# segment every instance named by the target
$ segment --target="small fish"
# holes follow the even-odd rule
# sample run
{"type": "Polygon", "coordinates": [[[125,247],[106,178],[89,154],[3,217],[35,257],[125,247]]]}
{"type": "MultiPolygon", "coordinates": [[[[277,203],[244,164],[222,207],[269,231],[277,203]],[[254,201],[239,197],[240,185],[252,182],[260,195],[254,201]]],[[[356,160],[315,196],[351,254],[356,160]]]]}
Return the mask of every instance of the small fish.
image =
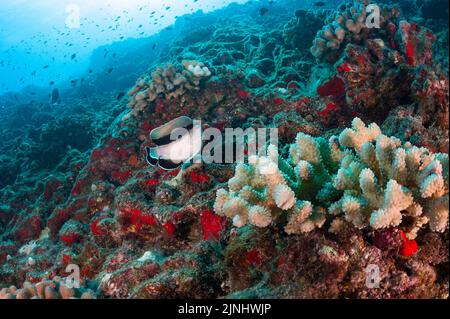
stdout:
{"type": "Polygon", "coordinates": [[[178,168],[191,159],[200,152],[202,147],[201,132],[201,127],[195,126],[193,120],[186,116],[181,116],[157,128],[153,129],[150,133],[150,138],[156,145],[156,147],[145,147],[146,158],[147,163],[153,166],[158,166],[165,170],[173,170],[178,168]],[[174,135],[179,137],[176,139],[172,138],[174,135]]]}
{"type": "Polygon", "coordinates": [[[318,1],[312,4],[314,5],[312,6],[321,7],[326,5],[326,3],[322,1],[318,1]]]}
{"type": "Polygon", "coordinates": [[[125,92],[119,92],[117,96],[117,100],[120,100],[124,95],[125,97],[125,92]]]}
{"type": "Polygon", "coordinates": [[[76,54],[72,54],[71,56],[71,60],[75,59],[76,58],[76,54]]]}
{"type": "Polygon", "coordinates": [[[156,48],[156,44],[153,44],[152,49],[153,50],[156,48]]]}
{"type": "Polygon", "coordinates": [[[298,18],[304,17],[306,15],[307,11],[302,9],[297,10],[295,12],[295,16],[298,18]]]}
{"type": "Polygon", "coordinates": [[[269,10],[267,8],[263,7],[264,8],[260,8],[259,11],[260,16],[264,16],[269,10]]]}
{"type": "Polygon", "coordinates": [[[59,104],[60,102],[59,90],[56,88],[54,89],[53,90],[51,96],[51,104],[59,104]]]}

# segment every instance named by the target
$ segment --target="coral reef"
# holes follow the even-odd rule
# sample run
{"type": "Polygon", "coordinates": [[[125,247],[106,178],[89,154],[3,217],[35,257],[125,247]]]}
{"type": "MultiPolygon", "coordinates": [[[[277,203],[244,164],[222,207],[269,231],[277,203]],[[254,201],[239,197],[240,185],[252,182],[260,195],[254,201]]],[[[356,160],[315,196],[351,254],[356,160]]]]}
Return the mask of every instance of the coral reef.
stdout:
{"type": "Polygon", "coordinates": [[[175,71],[175,67],[171,64],[169,64],[157,69],[151,73],[151,79],[140,79],[132,90],[127,94],[132,97],[128,105],[132,109],[134,114],[142,110],[151,102],[155,101],[159,94],[169,100],[178,98],[182,96],[186,90],[200,90],[200,81],[205,78],[208,78],[211,74],[210,70],[202,62],[186,60],[182,62],[183,71],[179,72],[175,71]]]}
{"type": "Polygon", "coordinates": [[[353,2],[346,2],[342,4],[337,13],[332,13],[327,19],[332,21],[327,24],[318,32],[311,48],[311,54],[319,60],[325,60],[329,62],[335,62],[341,53],[347,43],[360,43],[369,38],[378,38],[386,28],[392,28],[392,26],[400,16],[399,10],[395,7],[385,6],[380,7],[379,21],[372,21],[369,14],[374,10],[371,9],[369,1],[363,0],[358,0],[353,2]]]}
{"type": "Polygon", "coordinates": [[[11,185],[15,182],[19,183],[38,174],[45,170],[49,170],[46,175],[50,175],[52,170],[65,171],[69,162],[76,159],[82,160],[83,153],[91,149],[97,142],[114,119],[122,111],[115,97],[115,92],[107,92],[90,97],[66,96],[64,101],[66,105],[56,108],[47,101],[38,103],[34,102],[22,107],[11,106],[1,110],[1,115],[5,120],[0,123],[0,130],[3,138],[0,142],[1,155],[0,160],[2,164],[0,168],[0,187],[11,185]]]}
{"type": "Polygon", "coordinates": [[[379,28],[365,26],[367,1],[348,2],[341,7],[339,12],[329,14],[328,18],[332,21],[318,32],[311,50],[316,59],[326,65],[330,73],[322,77],[321,85],[316,90],[320,96],[326,95],[331,101],[323,111],[325,117],[346,112],[348,117],[356,115],[364,119],[375,119],[380,122],[386,120],[390,123],[396,122],[416,122],[407,132],[395,132],[396,136],[401,136],[412,142],[435,151],[448,152],[449,139],[448,134],[448,71],[436,66],[435,55],[440,59],[442,52],[433,49],[436,38],[432,31],[413,22],[408,22],[396,7],[388,5],[381,5],[380,22],[379,28]],[[401,117],[403,108],[414,110],[410,118],[401,117]],[[438,142],[429,143],[430,139],[438,142]],[[385,114],[391,115],[387,119],[385,114]],[[433,118],[428,117],[433,113],[433,118]]]}
{"type": "MultiPolygon", "coordinates": [[[[347,1],[338,9],[303,8],[294,0],[273,1],[265,15],[258,14],[260,3],[234,4],[216,12],[194,14],[179,18],[172,28],[141,42],[142,50],[131,51],[121,60],[117,57],[117,86],[105,76],[88,78],[89,86],[61,91],[61,105],[49,105],[47,92],[40,92],[42,100],[23,102],[30,90],[2,98],[0,129],[0,296],[7,298],[349,298],[448,298],[449,278],[448,179],[448,98],[448,31],[443,29],[445,22],[431,24],[427,7],[409,6],[407,1],[382,1],[381,28],[364,28],[367,1],[347,1]],[[182,170],[165,171],[145,163],[145,147],[153,146],[149,131],[181,115],[201,120],[204,128],[278,128],[278,148],[269,145],[267,154],[246,156],[246,162],[237,164],[201,163],[182,170]],[[64,283],[70,263],[80,266],[81,288],[68,289],[64,283]],[[379,287],[367,288],[368,271],[378,266],[379,287]],[[138,80],[134,86],[125,79],[138,80]]],[[[101,48],[92,63],[102,60],[101,48]]]]}
{"type": "Polygon", "coordinates": [[[46,280],[33,284],[29,282],[25,282],[21,288],[19,288],[12,286],[8,288],[4,288],[0,290],[0,299],[95,299],[95,294],[92,290],[83,288],[71,288],[70,285],[65,284],[62,278],[56,277],[51,280],[46,280]]]}

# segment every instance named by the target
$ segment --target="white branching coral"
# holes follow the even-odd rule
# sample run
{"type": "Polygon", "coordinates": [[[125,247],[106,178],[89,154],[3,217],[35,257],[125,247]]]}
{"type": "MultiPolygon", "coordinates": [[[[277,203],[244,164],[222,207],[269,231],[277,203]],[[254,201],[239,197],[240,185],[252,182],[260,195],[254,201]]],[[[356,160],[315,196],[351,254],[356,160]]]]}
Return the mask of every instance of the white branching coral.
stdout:
{"type": "Polygon", "coordinates": [[[133,109],[133,113],[136,114],[146,108],[150,102],[155,101],[159,96],[167,99],[176,98],[183,95],[186,91],[199,90],[201,80],[210,77],[211,73],[207,66],[200,62],[193,60],[186,60],[182,62],[183,71],[177,71],[174,65],[170,64],[158,68],[151,74],[150,78],[145,78],[138,80],[137,84],[132,88],[128,94],[131,98],[128,106],[133,109]]]}
{"type": "Polygon", "coordinates": [[[434,154],[423,148],[419,148],[408,143],[403,144],[396,137],[388,137],[380,133],[374,134],[380,129],[373,124],[367,128],[361,120],[355,119],[353,123],[353,129],[347,129],[342,132],[339,138],[341,144],[351,150],[341,162],[341,166],[336,175],[333,182],[336,189],[344,192],[343,197],[337,202],[331,205],[333,212],[341,211],[345,214],[345,218],[359,228],[370,226],[376,229],[400,225],[405,217],[409,219],[412,225],[406,234],[410,238],[415,238],[418,229],[431,220],[429,227],[434,231],[444,231],[448,223],[448,194],[448,154],[434,154]]]}
{"type": "Polygon", "coordinates": [[[355,35],[359,35],[362,29],[366,27],[365,23],[366,17],[366,3],[362,2],[355,2],[352,6],[341,8],[342,12],[338,14],[333,22],[324,26],[323,29],[318,32],[311,48],[311,52],[314,56],[319,58],[328,50],[336,50],[340,48],[341,44],[344,40],[346,35],[350,33],[355,35]]]}
{"type": "MultiPolygon", "coordinates": [[[[235,176],[228,181],[228,191],[221,189],[217,193],[214,209],[218,214],[227,216],[233,220],[233,224],[238,227],[249,224],[259,227],[266,227],[277,220],[287,214],[288,222],[285,228],[286,233],[295,233],[306,232],[323,225],[325,218],[326,208],[319,205],[312,205],[318,202],[314,195],[321,193],[322,187],[329,187],[331,183],[331,176],[329,171],[337,168],[337,162],[332,163],[331,149],[320,150],[320,144],[326,145],[326,141],[319,138],[319,144],[313,137],[298,134],[297,142],[290,147],[291,157],[287,160],[278,156],[277,150],[271,145],[268,149],[268,156],[253,156],[249,158],[250,164],[237,164],[235,176]]],[[[322,193],[330,194],[328,190],[323,189],[322,193]]]]}
{"type": "Polygon", "coordinates": [[[236,174],[228,183],[228,191],[223,189],[218,191],[215,205],[216,212],[233,219],[234,225],[239,227],[248,223],[260,227],[266,227],[272,223],[287,219],[286,232],[292,234],[307,232],[323,225],[327,215],[331,217],[338,215],[360,229],[368,227],[376,229],[401,226],[410,239],[415,238],[419,230],[428,224],[432,231],[443,232],[448,226],[449,207],[448,202],[449,175],[448,170],[448,154],[433,154],[426,149],[403,143],[397,138],[384,136],[376,124],[366,125],[356,117],[352,123],[352,128],[344,129],[339,137],[333,136],[327,141],[320,137],[312,137],[302,133],[298,134],[295,142],[290,146],[288,160],[278,155],[273,146],[269,147],[270,152],[268,156],[250,158],[250,164],[239,164],[236,169],[236,174]]]}

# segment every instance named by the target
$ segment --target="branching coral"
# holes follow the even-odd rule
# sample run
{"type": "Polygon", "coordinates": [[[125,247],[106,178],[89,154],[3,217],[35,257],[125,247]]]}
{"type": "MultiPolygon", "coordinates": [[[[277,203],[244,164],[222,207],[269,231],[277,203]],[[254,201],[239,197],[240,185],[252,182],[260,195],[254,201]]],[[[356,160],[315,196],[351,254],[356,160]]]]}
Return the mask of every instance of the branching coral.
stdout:
{"type": "Polygon", "coordinates": [[[328,60],[330,63],[335,61],[343,47],[343,43],[358,43],[364,40],[368,37],[367,33],[373,33],[377,34],[387,26],[392,20],[396,20],[400,15],[398,9],[385,6],[379,8],[381,12],[379,16],[379,25],[371,25],[374,21],[367,21],[372,19],[368,14],[373,10],[370,7],[369,1],[363,0],[355,0],[354,2],[344,3],[334,17],[330,17],[332,21],[326,25],[318,32],[310,50],[312,54],[318,60],[328,60]]]}
{"type": "Polygon", "coordinates": [[[418,230],[428,223],[432,231],[443,232],[448,226],[448,154],[434,154],[423,148],[419,148],[408,143],[402,144],[398,138],[384,136],[376,124],[372,124],[367,127],[360,119],[354,118],[351,128],[344,130],[339,137],[333,136],[328,142],[324,139],[298,133],[295,143],[290,146],[288,159],[278,156],[274,146],[270,146],[268,156],[253,156],[249,158],[250,164],[238,164],[234,177],[228,181],[228,191],[222,189],[218,191],[214,208],[217,213],[232,218],[235,226],[239,227],[248,223],[260,227],[266,227],[273,222],[277,223],[287,217],[286,233],[293,234],[307,232],[322,226],[326,219],[327,211],[330,216],[342,215],[357,228],[370,227],[374,229],[398,226],[405,220],[409,220],[401,225],[408,228],[407,237],[414,238],[418,230]]]}
{"type": "Polygon", "coordinates": [[[285,229],[288,233],[306,232],[320,226],[324,223],[326,209],[325,204],[328,196],[332,196],[334,191],[330,190],[332,173],[337,170],[337,155],[334,148],[326,148],[326,140],[322,138],[315,138],[299,132],[295,143],[290,148],[290,155],[289,160],[279,156],[274,146],[268,146],[268,156],[253,156],[249,158],[250,165],[239,164],[236,169],[236,175],[228,181],[229,191],[223,190],[218,190],[215,206],[216,213],[232,218],[235,226],[242,226],[249,223],[259,227],[265,227],[283,215],[283,211],[287,212],[289,221],[285,229]]]}
{"type": "Polygon", "coordinates": [[[154,101],[160,96],[167,99],[176,98],[183,95],[188,90],[199,90],[200,86],[200,81],[205,78],[208,78],[211,74],[210,70],[203,63],[193,60],[186,60],[182,62],[183,71],[177,71],[174,65],[170,64],[157,68],[151,75],[151,79],[143,79],[139,80],[133,89],[128,94],[131,98],[131,99],[128,105],[132,109],[135,114],[147,107],[149,103],[154,101]]]}
{"type": "Polygon", "coordinates": [[[448,75],[435,67],[432,54],[432,45],[436,37],[428,30],[402,20],[398,24],[390,23],[386,30],[377,35],[373,34],[362,43],[351,42],[339,51],[340,59],[333,65],[345,89],[345,107],[358,116],[383,121],[390,110],[395,110],[390,116],[390,122],[396,121],[408,128],[391,134],[399,137],[403,137],[420,146],[424,146],[433,150],[448,152],[448,75]],[[399,107],[403,108],[406,103],[411,105],[406,107],[412,110],[411,115],[419,125],[408,125],[411,121],[402,116],[399,107]],[[412,140],[406,137],[413,136],[412,140]]]}
{"type": "Polygon", "coordinates": [[[34,284],[29,282],[25,282],[22,288],[17,288],[14,286],[7,288],[0,289],[0,299],[79,299],[95,299],[95,294],[92,290],[83,288],[73,288],[61,282],[62,278],[56,277],[52,280],[42,280],[41,282],[34,284]]]}
{"type": "Polygon", "coordinates": [[[345,214],[345,218],[359,228],[370,226],[375,229],[401,225],[403,219],[410,219],[411,225],[408,230],[407,237],[414,238],[419,228],[430,221],[429,226],[432,231],[442,232],[446,229],[448,221],[448,155],[440,153],[434,154],[423,148],[419,148],[408,143],[402,144],[399,139],[381,134],[377,125],[372,125],[377,134],[367,135],[363,134],[367,129],[362,121],[355,119],[353,123],[353,128],[344,130],[339,137],[340,144],[347,148],[341,161],[339,170],[334,178],[333,185],[335,189],[343,191],[344,195],[341,199],[330,206],[329,212],[336,214],[341,212],[345,214]]]}

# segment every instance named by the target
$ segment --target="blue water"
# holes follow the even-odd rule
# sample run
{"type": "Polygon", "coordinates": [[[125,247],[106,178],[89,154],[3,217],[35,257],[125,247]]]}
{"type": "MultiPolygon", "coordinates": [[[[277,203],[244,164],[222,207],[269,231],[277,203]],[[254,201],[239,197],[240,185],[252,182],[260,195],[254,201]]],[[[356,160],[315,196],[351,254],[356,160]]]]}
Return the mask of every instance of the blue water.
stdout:
{"type": "MultiPolygon", "coordinates": [[[[105,0],[98,1],[84,0],[14,0],[0,2],[0,95],[6,92],[17,91],[28,86],[45,86],[53,81],[55,86],[64,86],[69,81],[83,75],[88,69],[91,56],[96,48],[129,39],[138,39],[147,37],[160,31],[177,21],[181,16],[199,11],[208,12],[216,10],[233,2],[244,3],[248,0],[105,0]]],[[[111,66],[101,66],[96,71],[101,72],[101,67],[107,68],[111,66]]]]}

